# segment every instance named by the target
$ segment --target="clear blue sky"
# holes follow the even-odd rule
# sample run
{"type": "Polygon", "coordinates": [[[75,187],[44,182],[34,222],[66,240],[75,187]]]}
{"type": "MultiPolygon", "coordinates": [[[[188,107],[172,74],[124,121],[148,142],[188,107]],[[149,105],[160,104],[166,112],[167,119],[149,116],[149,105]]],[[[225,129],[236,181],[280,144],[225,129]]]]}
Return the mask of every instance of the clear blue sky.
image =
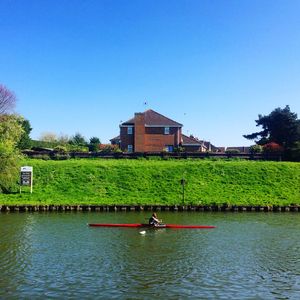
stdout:
{"type": "Polygon", "coordinates": [[[18,98],[16,111],[30,121],[33,128],[32,138],[39,138],[43,132],[72,135],[78,132],[88,138],[96,136],[104,142],[119,134],[119,122],[129,120],[135,112],[140,112],[150,108],[184,125],[183,132],[208,140],[217,146],[239,146],[253,144],[241,136],[257,130],[255,120],[259,114],[268,114],[275,108],[289,105],[292,111],[300,115],[300,1],[264,0],[207,1],[133,0],[123,1],[113,0],[77,1],[73,0],[31,1],[0,0],[0,82],[15,92],[18,98]]]}

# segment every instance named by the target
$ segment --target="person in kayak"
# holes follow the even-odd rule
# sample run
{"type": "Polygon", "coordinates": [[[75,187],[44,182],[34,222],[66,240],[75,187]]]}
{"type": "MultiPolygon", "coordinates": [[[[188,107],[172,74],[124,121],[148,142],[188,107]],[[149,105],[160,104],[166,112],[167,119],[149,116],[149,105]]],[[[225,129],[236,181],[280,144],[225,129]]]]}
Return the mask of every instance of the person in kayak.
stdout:
{"type": "Polygon", "coordinates": [[[149,220],[149,225],[154,226],[159,226],[161,224],[161,220],[159,220],[156,214],[157,213],[153,213],[149,220]]]}

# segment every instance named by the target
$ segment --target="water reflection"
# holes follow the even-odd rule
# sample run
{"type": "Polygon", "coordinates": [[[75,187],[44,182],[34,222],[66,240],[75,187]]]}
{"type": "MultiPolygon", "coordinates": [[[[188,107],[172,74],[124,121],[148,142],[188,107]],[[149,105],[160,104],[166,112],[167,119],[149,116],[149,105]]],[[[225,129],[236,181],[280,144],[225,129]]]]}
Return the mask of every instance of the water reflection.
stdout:
{"type": "Polygon", "coordinates": [[[300,291],[300,243],[298,237],[300,226],[300,214],[230,213],[161,213],[160,216],[168,223],[216,225],[216,230],[177,230],[169,229],[147,230],[145,235],[139,234],[140,229],[130,228],[90,228],[85,225],[89,222],[124,223],[143,222],[148,216],[142,213],[25,213],[23,214],[0,214],[0,273],[0,298],[39,298],[43,296],[49,298],[146,299],[155,297],[174,299],[285,299],[297,299],[300,291]]]}

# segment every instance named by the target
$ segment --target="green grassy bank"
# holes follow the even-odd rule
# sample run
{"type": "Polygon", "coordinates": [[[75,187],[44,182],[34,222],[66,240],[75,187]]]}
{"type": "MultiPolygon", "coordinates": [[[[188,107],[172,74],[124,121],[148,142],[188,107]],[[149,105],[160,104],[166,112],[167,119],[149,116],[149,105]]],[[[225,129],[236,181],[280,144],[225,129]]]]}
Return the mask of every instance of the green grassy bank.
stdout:
{"type": "Polygon", "coordinates": [[[34,174],[34,181],[33,194],[30,194],[28,188],[24,188],[24,192],[8,195],[0,194],[0,205],[35,205],[40,204],[47,205],[51,204],[72,205],[80,204],[107,205],[113,204],[120,205],[139,204],[144,205],[148,204],[167,205],[182,204],[182,188],[179,182],[184,175],[187,182],[185,189],[185,204],[203,205],[216,204],[257,205],[281,205],[300,204],[300,163],[279,162],[235,161],[177,160],[164,161],[160,160],[100,160],[82,159],[80,160],[54,161],[30,160],[23,161],[21,165],[28,165],[33,166],[34,174]]]}

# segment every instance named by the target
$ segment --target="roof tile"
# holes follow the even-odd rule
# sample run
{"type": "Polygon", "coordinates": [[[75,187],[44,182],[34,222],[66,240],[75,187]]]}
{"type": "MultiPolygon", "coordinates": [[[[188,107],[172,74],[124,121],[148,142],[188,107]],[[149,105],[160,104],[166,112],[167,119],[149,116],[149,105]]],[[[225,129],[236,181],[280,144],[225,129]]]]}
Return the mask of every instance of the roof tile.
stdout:
{"type": "MultiPolygon", "coordinates": [[[[168,118],[150,109],[144,112],[145,118],[145,125],[148,126],[163,126],[178,127],[182,127],[183,125],[168,118]]],[[[122,123],[121,125],[134,125],[135,119],[136,118],[131,118],[131,119],[127,121],[122,123]]]]}

